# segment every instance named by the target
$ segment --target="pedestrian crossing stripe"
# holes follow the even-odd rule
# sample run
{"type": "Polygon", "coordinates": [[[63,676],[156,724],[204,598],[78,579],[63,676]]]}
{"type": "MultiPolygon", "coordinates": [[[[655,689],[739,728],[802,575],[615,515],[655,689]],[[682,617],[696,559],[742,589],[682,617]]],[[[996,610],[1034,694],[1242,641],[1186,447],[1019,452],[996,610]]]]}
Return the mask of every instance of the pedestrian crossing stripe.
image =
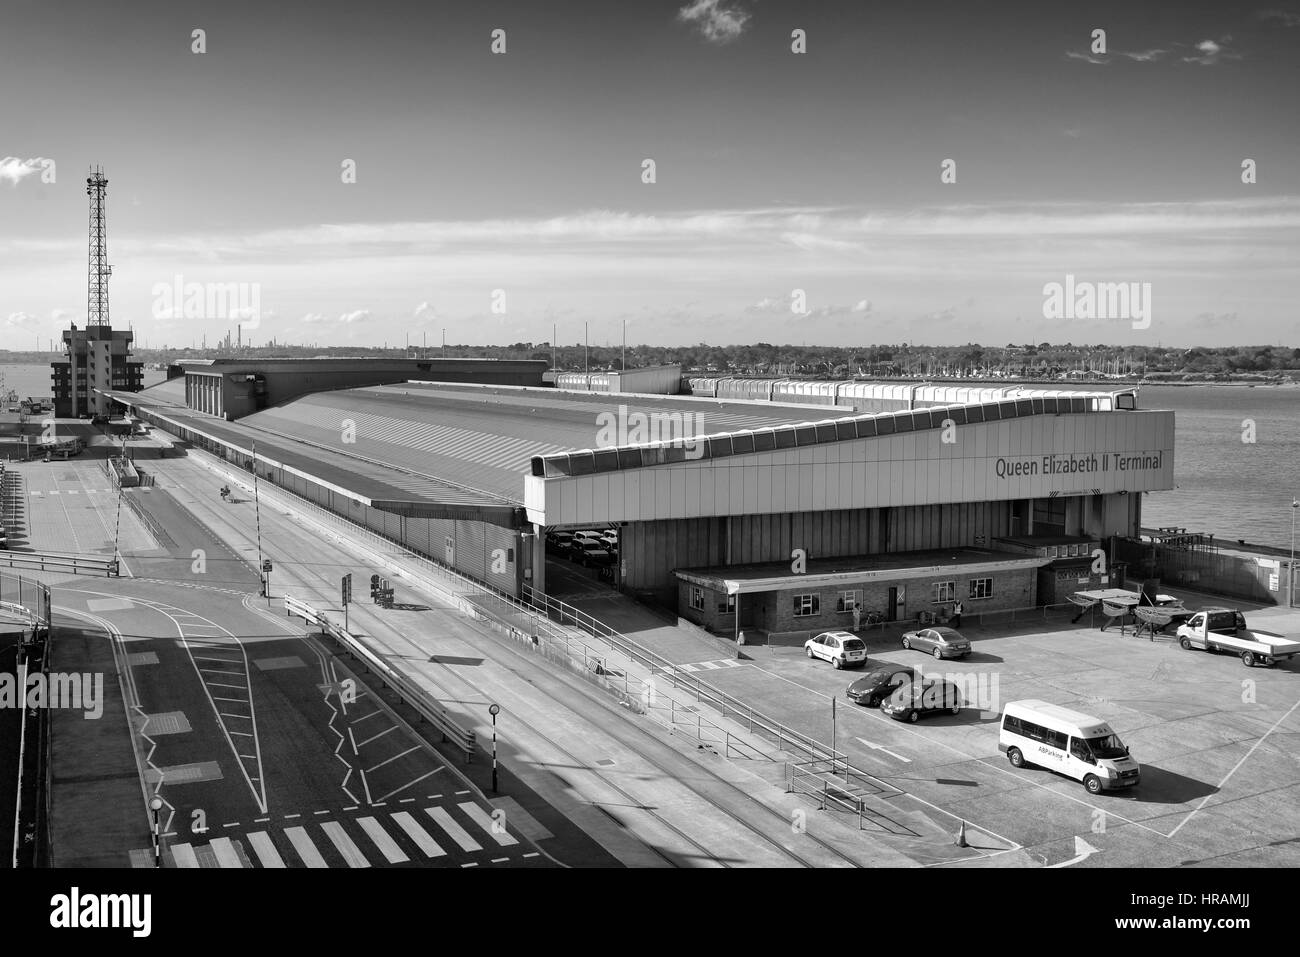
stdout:
{"type": "Polygon", "coordinates": [[[481,846],[452,818],[445,808],[439,807],[426,808],[426,813],[430,815],[441,828],[460,846],[462,850],[471,852],[481,850],[481,846]]]}
{"type": "Polygon", "coordinates": [[[675,671],[692,673],[702,671],[739,667],[746,663],[737,659],[721,659],[719,660],[681,664],[660,668],[659,670],[665,673],[675,671]]]}
{"type": "Polygon", "coordinates": [[[322,822],[321,826],[350,867],[355,868],[363,868],[371,866],[365,856],[352,841],[340,823],[336,821],[322,822]]]}
{"type": "MultiPolygon", "coordinates": [[[[447,807],[426,807],[420,819],[408,811],[316,822],[317,835],[311,834],[312,825],[286,827],[281,833],[298,860],[286,859],[267,829],[245,833],[251,857],[232,836],[216,837],[208,845],[174,844],[167,848],[177,868],[219,867],[224,868],[258,867],[276,869],[305,865],[309,868],[330,868],[321,848],[333,849],[348,868],[368,868],[374,863],[400,864],[412,861],[409,853],[394,837],[394,832],[404,835],[426,859],[445,858],[448,853],[430,832],[443,834],[465,854],[485,851],[476,835],[479,830],[491,838],[491,851],[519,845],[519,839],[507,832],[486,810],[470,800],[454,805],[471,823],[470,829],[462,825],[447,807]],[[349,822],[365,835],[364,840],[349,831],[349,822]]],[[[509,859],[493,858],[494,864],[509,859]]]]}

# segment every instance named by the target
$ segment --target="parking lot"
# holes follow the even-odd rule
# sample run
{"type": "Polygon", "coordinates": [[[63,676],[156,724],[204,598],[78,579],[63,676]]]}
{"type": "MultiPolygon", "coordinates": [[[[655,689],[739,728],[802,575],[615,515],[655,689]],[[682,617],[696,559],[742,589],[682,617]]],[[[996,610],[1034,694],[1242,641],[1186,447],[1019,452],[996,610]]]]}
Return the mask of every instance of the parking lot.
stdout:
{"type": "MultiPolygon", "coordinates": [[[[964,819],[1024,845],[1005,862],[1061,864],[1077,859],[1076,836],[1096,849],[1075,866],[1300,865],[1300,659],[1269,668],[1245,668],[1237,657],[1182,649],[1172,637],[1138,638],[1111,628],[1103,633],[1085,617],[1076,627],[1061,619],[1014,627],[965,627],[973,651],[966,659],[940,662],[919,651],[901,648],[899,626],[863,631],[871,666],[909,663],[927,674],[944,674],[986,698],[956,715],[935,714],[909,724],[847,701],[843,693],[860,669],[835,670],[827,661],[807,659],[802,646],[745,648],[753,661],[709,674],[710,682],[767,710],[772,716],[824,741],[831,740],[834,696],[836,744],[861,768],[964,819]],[[998,715],[1004,702],[1028,698],[1040,699],[1108,720],[1142,766],[1142,782],[1136,789],[1091,795],[1078,782],[1039,768],[1014,769],[998,750],[998,715]]],[[[1300,632],[1300,613],[1268,609],[1245,612],[1253,627],[1294,635],[1300,632]]],[[[1202,596],[1188,599],[1192,608],[1208,603],[1202,596]]]]}

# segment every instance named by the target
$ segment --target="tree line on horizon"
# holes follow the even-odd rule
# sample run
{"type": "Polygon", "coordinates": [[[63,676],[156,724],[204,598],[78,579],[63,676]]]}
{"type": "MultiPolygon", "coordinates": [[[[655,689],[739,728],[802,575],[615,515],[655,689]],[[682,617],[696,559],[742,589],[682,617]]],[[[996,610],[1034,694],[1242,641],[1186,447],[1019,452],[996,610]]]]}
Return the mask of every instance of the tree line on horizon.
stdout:
{"type": "MultiPolygon", "coordinates": [[[[856,376],[913,377],[917,376],[986,378],[1086,376],[1139,378],[1256,376],[1267,378],[1297,378],[1286,373],[1300,373],[1300,348],[1262,345],[1217,347],[1099,346],[1041,343],[1037,344],[921,346],[907,344],[864,346],[779,345],[761,342],[750,345],[628,346],[628,368],[681,364],[683,370],[708,375],[767,375],[845,378],[856,376]]],[[[503,346],[447,345],[446,357],[544,360],[560,371],[615,371],[621,368],[622,350],[619,346],[552,345],[521,342],[503,346]]],[[[187,358],[358,357],[438,357],[444,354],[442,348],[376,348],[277,345],[231,349],[135,349],[133,359],[147,363],[170,364],[187,358]]],[[[15,363],[48,363],[51,353],[0,351],[0,361],[15,363]]]]}

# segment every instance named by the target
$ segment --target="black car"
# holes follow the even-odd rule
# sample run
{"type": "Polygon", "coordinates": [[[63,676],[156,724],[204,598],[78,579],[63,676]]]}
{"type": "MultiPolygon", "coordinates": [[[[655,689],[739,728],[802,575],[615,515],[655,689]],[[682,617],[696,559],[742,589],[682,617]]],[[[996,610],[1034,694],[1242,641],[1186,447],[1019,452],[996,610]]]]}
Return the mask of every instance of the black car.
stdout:
{"type": "Polygon", "coordinates": [[[963,709],[960,692],[956,685],[941,678],[921,683],[909,682],[900,686],[891,694],[887,696],[881,706],[881,710],[897,720],[916,722],[921,716],[945,712],[956,715],[963,709]]]}
{"type": "Polygon", "coordinates": [[[916,671],[911,665],[888,665],[871,670],[850,684],[846,690],[846,697],[858,704],[868,707],[878,707],[897,686],[915,681],[916,671]]]}
{"type": "Polygon", "coordinates": [[[603,546],[589,540],[575,540],[571,548],[572,559],[585,567],[596,567],[613,565],[615,560],[613,555],[603,546]]]}
{"type": "Polygon", "coordinates": [[[545,551],[549,554],[559,555],[567,557],[573,540],[572,532],[552,532],[547,535],[545,541],[545,551]]]}

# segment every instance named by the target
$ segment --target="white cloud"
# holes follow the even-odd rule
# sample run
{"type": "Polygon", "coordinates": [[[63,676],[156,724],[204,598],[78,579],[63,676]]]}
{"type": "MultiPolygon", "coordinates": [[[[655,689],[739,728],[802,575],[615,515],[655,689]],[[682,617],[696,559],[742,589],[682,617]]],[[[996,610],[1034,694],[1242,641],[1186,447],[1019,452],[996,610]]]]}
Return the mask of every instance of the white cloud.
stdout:
{"type": "Polygon", "coordinates": [[[299,320],[300,324],[311,325],[324,323],[326,320],[323,314],[319,313],[307,313],[299,320]]]}
{"type": "Polygon", "coordinates": [[[37,158],[24,161],[16,157],[11,156],[0,159],[0,180],[7,180],[11,185],[16,187],[22,180],[29,176],[40,172],[42,159],[37,158]]]}
{"type": "Polygon", "coordinates": [[[858,301],[852,308],[851,311],[857,313],[868,313],[872,311],[873,307],[872,303],[866,299],[858,301]]]}
{"type": "Polygon", "coordinates": [[[40,319],[36,316],[25,312],[20,311],[8,314],[6,321],[6,325],[11,328],[25,328],[33,326],[39,323],[40,319]]]}
{"type": "Polygon", "coordinates": [[[749,313],[777,313],[789,311],[791,303],[789,299],[774,297],[765,297],[747,307],[745,311],[749,313]]]}
{"type": "Polygon", "coordinates": [[[1232,40],[1231,36],[1225,36],[1218,42],[1209,39],[1203,40],[1195,44],[1195,49],[1199,51],[1199,55],[1182,57],[1182,62],[1195,63],[1205,66],[1213,65],[1223,59],[1241,59],[1240,55],[1225,50],[1225,46],[1232,40]]]}
{"type": "Polygon", "coordinates": [[[1069,58],[1081,60],[1097,65],[1104,65],[1110,62],[1108,59],[1096,57],[1090,54],[1071,51],[1067,51],[1066,56],[1069,58]]]}
{"type": "Polygon", "coordinates": [[[722,44],[732,42],[740,36],[750,18],[750,14],[735,4],[728,4],[721,0],[696,0],[679,9],[677,17],[680,21],[695,25],[709,42],[722,44]]]}
{"type": "Polygon", "coordinates": [[[351,312],[345,313],[339,316],[339,322],[346,325],[365,320],[371,316],[370,310],[358,310],[351,312]]]}
{"type": "Polygon", "coordinates": [[[1124,56],[1132,60],[1140,62],[1151,62],[1157,59],[1168,51],[1161,49],[1152,49],[1144,51],[1119,52],[1119,55],[1124,56]]]}

